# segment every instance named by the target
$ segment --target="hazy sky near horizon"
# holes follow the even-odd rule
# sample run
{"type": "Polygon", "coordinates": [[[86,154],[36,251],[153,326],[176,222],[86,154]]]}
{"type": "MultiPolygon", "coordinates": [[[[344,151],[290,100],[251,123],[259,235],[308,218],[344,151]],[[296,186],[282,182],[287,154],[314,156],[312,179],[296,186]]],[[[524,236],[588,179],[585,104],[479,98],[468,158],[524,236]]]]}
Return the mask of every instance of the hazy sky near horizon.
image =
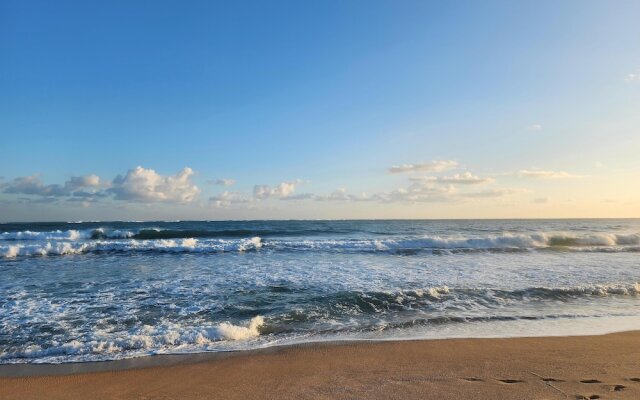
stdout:
{"type": "Polygon", "coordinates": [[[0,3],[0,221],[148,219],[388,218],[640,217],[640,1],[401,1],[275,1],[271,2],[151,1],[4,1],[0,3]]]}

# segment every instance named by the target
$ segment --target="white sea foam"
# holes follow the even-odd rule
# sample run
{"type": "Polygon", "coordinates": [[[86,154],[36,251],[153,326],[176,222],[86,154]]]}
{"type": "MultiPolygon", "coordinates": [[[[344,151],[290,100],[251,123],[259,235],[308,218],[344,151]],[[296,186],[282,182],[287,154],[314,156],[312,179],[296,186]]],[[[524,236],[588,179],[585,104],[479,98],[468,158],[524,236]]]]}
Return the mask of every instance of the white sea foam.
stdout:
{"type": "Polygon", "coordinates": [[[26,230],[27,231],[9,232],[0,233],[0,240],[71,240],[71,241],[80,239],[82,235],[81,231],[77,230],[71,230],[63,231],[59,230],[46,232],[37,232],[26,230]]]}
{"type": "Polygon", "coordinates": [[[262,239],[259,237],[251,237],[253,238],[241,240],[239,245],[238,250],[243,251],[257,249],[262,247],[262,239]]]}
{"type": "Polygon", "coordinates": [[[14,258],[20,256],[36,256],[57,255],[80,254],[86,252],[90,246],[86,243],[77,244],[68,242],[47,242],[43,244],[21,244],[5,246],[0,246],[0,253],[4,253],[4,258],[14,258]]]}
{"type": "Polygon", "coordinates": [[[440,298],[441,295],[450,293],[450,289],[446,286],[441,286],[443,287],[432,287],[427,289],[427,294],[432,297],[436,298],[440,298]]]}
{"type": "Polygon", "coordinates": [[[40,232],[27,230],[26,231],[8,232],[0,233],[0,241],[44,241],[48,240],[69,241],[74,241],[104,238],[131,238],[136,234],[130,231],[116,230],[108,230],[104,228],[95,228],[97,229],[77,230],[66,230],[44,231],[40,232]]]}
{"type": "Polygon", "coordinates": [[[316,240],[311,239],[296,241],[270,240],[265,243],[265,247],[274,248],[278,247],[303,250],[350,250],[379,251],[437,249],[447,250],[466,249],[490,250],[511,249],[521,250],[560,247],[569,249],[583,247],[611,247],[611,251],[633,250],[624,246],[640,245],[640,235],[636,234],[621,235],[615,234],[598,234],[580,235],[564,233],[540,233],[524,234],[506,233],[499,235],[489,235],[482,237],[471,237],[455,236],[447,237],[435,236],[399,239],[338,239],[316,240]]]}
{"type": "Polygon", "coordinates": [[[22,243],[7,245],[0,245],[0,255],[5,258],[25,257],[30,256],[67,255],[100,252],[143,252],[147,251],[181,253],[206,253],[246,251],[258,249],[262,246],[261,238],[255,237],[247,239],[212,239],[200,240],[192,238],[182,239],[126,240],[101,240],[77,242],[57,241],[48,241],[41,243],[22,243]]]}
{"type": "Polygon", "coordinates": [[[261,316],[257,316],[252,318],[248,326],[248,327],[234,325],[227,322],[221,324],[213,329],[214,338],[232,340],[244,340],[256,337],[260,335],[259,328],[264,325],[264,318],[261,316]]]}
{"type": "Polygon", "coordinates": [[[17,246],[8,246],[6,249],[4,257],[9,258],[13,258],[18,256],[20,252],[20,248],[17,246]]]}
{"type": "Polygon", "coordinates": [[[102,331],[94,331],[91,338],[85,341],[73,339],[63,343],[58,343],[45,347],[35,344],[30,344],[20,349],[5,350],[0,352],[0,365],[5,359],[14,362],[23,362],[27,360],[36,360],[40,362],[63,362],[71,359],[81,361],[108,359],[118,359],[125,355],[150,354],[157,352],[190,351],[205,351],[225,341],[240,342],[260,337],[260,329],[265,323],[263,316],[256,316],[250,320],[246,326],[224,322],[217,325],[206,327],[184,327],[174,323],[164,323],[158,326],[144,326],[135,333],[122,332],[118,334],[102,331]]]}

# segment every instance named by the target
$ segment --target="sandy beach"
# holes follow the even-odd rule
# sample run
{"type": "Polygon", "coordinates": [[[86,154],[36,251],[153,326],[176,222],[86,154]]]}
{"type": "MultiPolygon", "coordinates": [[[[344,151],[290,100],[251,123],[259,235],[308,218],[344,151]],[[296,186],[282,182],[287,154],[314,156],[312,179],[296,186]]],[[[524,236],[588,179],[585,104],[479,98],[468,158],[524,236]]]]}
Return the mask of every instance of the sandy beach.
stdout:
{"type": "Polygon", "coordinates": [[[172,398],[191,399],[209,398],[224,399],[455,399],[635,399],[640,398],[640,331],[595,336],[489,339],[467,339],[332,343],[309,344],[235,353],[148,357],[143,359],[88,364],[5,366],[0,370],[0,399],[168,399],[172,398]]]}
{"type": "Polygon", "coordinates": [[[165,1],[0,1],[0,174],[0,400],[212,399],[217,400],[640,399],[640,184],[640,74],[640,1],[469,1],[165,1]]]}

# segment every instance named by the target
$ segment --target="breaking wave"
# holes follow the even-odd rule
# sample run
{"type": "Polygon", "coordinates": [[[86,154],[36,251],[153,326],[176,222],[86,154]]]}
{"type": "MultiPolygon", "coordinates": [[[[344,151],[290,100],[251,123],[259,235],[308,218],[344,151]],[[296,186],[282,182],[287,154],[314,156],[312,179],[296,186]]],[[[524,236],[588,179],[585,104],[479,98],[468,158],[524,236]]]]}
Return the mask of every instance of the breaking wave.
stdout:
{"type": "Polygon", "coordinates": [[[625,296],[640,296],[640,283],[635,282],[631,284],[589,285],[570,287],[532,287],[512,290],[481,288],[462,288],[452,289],[446,286],[423,289],[394,292],[379,292],[365,293],[361,295],[373,298],[400,301],[401,303],[405,299],[426,299],[430,301],[442,301],[448,298],[467,299],[477,298],[492,299],[497,302],[504,300],[562,300],[577,297],[592,296],[603,297],[616,295],[625,296]]]}
{"type": "Polygon", "coordinates": [[[93,239],[104,239],[109,238],[113,239],[124,238],[131,238],[135,236],[135,232],[119,230],[107,230],[103,228],[88,230],[59,230],[39,232],[26,230],[27,231],[8,232],[0,233],[0,241],[33,241],[56,240],[64,240],[73,241],[93,239]]]}
{"type": "Polygon", "coordinates": [[[43,231],[36,231],[26,230],[0,233],[0,241],[47,240],[78,240],[119,239],[128,238],[142,240],[165,239],[204,238],[240,238],[258,236],[274,236],[283,235],[290,236],[319,235],[329,233],[352,233],[348,230],[327,232],[320,229],[309,229],[279,230],[262,228],[258,229],[224,229],[218,230],[196,229],[169,229],[153,227],[147,227],[132,229],[118,229],[99,227],[99,228],[80,230],[76,229],[43,231]]]}
{"type": "MultiPolygon", "coordinates": [[[[91,230],[76,230],[37,232],[30,231],[6,232],[0,234],[0,257],[9,258],[25,256],[61,255],[100,252],[136,252],[149,251],[183,253],[208,253],[255,250],[261,248],[278,251],[384,252],[410,255],[417,253],[448,254],[475,252],[525,252],[539,250],[590,252],[640,252],[640,234],[623,234],[601,233],[584,234],[562,233],[509,233],[476,237],[451,236],[447,237],[429,236],[408,238],[354,239],[308,239],[304,240],[280,239],[263,240],[258,236],[247,238],[209,238],[201,231],[183,231],[152,229],[148,228],[135,232],[124,230],[110,230],[99,228],[91,230]]],[[[238,230],[234,234],[247,232],[238,230]]]]}
{"type": "Polygon", "coordinates": [[[547,249],[569,251],[640,252],[640,234],[634,234],[623,235],[617,234],[603,234],[581,235],[537,233],[535,234],[513,234],[493,235],[482,237],[426,237],[403,239],[371,239],[303,240],[299,241],[283,240],[273,240],[265,241],[265,248],[294,250],[343,251],[376,251],[411,254],[417,252],[431,252],[436,254],[459,253],[481,251],[504,252],[515,252],[547,249]]]}
{"type": "Polygon", "coordinates": [[[250,320],[246,326],[224,322],[214,326],[186,327],[171,323],[160,326],[144,326],[138,331],[132,334],[112,335],[100,331],[94,332],[90,339],[83,341],[74,339],[67,342],[45,347],[38,344],[31,344],[20,349],[11,349],[7,351],[0,352],[0,364],[5,362],[16,363],[37,361],[42,362],[67,362],[71,360],[81,361],[115,359],[165,351],[170,352],[197,348],[203,350],[222,341],[246,341],[260,336],[260,329],[265,323],[263,316],[256,316],[250,320]]]}
{"type": "Polygon", "coordinates": [[[148,240],[116,240],[106,241],[98,240],[94,241],[74,242],[51,241],[44,243],[0,245],[0,255],[6,258],[25,256],[71,255],[76,254],[114,252],[112,253],[129,252],[200,253],[239,252],[258,249],[263,245],[260,237],[232,240],[210,240],[202,241],[194,238],[174,240],[170,239],[148,240]]]}
{"type": "Polygon", "coordinates": [[[631,284],[592,285],[572,287],[533,287],[513,290],[482,288],[450,288],[446,286],[432,287],[420,289],[393,291],[349,291],[336,293],[322,298],[322,302],[330,310],[337,310],[341,313],[352,311],[356,313],[384,313],[401,309],[424,309],[436,304],[451,304],[458,310],[472,311],[477,307],[499,307],[504,306],[505,302],[524,303],[552,301],[569,301],[573,299],[587,297],[632,296],[640,296],[640,283],[635,282],[631,284]]]}

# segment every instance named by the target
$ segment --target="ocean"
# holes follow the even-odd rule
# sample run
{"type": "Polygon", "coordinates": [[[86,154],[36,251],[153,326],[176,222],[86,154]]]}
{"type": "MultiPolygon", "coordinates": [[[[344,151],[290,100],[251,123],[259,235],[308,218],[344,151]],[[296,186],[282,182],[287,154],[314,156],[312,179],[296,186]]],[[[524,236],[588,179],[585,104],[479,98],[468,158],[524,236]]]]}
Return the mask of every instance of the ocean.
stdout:
{"type": "Polygon", "coordinates": [[[0,223],[0,364],[85,362],[164,354],[240,350],[313,341],[594,334],[640,328],[640,219],[587,219],[583,220],[428,220],[159,222],[0,223]]]}

